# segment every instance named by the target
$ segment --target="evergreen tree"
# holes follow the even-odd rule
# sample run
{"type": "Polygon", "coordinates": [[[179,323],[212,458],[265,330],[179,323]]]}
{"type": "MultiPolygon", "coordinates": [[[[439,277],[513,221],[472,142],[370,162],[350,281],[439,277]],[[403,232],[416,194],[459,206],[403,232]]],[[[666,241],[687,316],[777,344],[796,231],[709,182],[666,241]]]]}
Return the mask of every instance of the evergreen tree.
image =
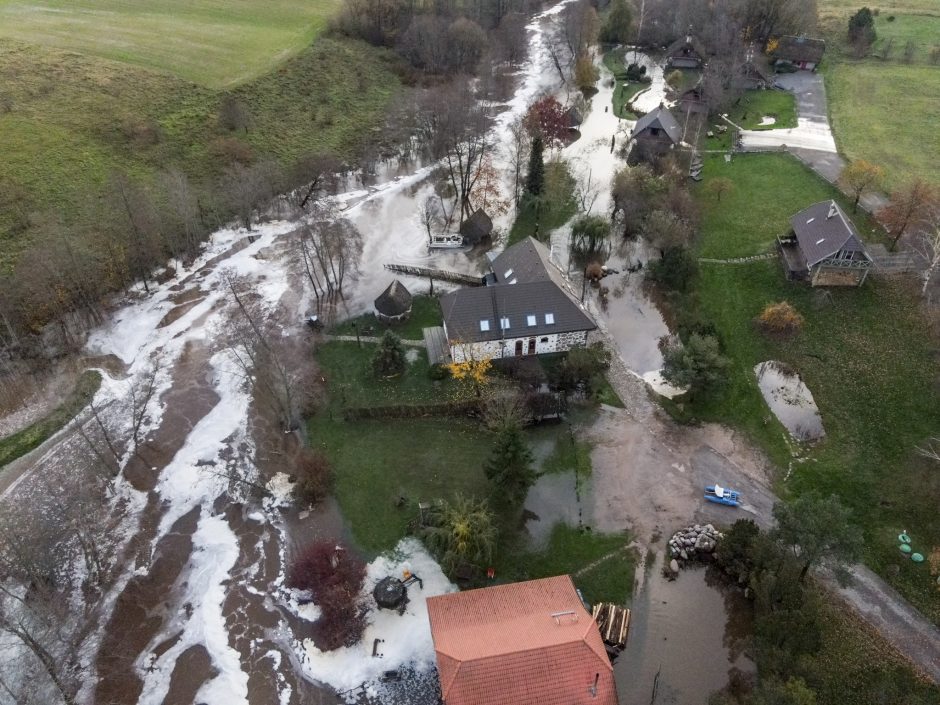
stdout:
{"type": "Polygon", "coordinates": [[[386,331],[381,343],[374,356],[372,362],[374,373],[379,376],[388,377],[397,375],[404,372],[406,364],[404,351],[399,338],[390,331],[386,331]]]}
{"type": "Polygon", "coordinates": [[[869,8],[863,7],[850,18],[848,24],[848,38],[851,43],[863,42],[869,46],[876,40],[876,33],[873,14],[869,8]]]}
{"type": "Polygon", "coordinates": [[[530,449],[526,444],[521,430],[514,427],[507,427],[498,434],[490,457],[483,466],[487,479],[494,483],[501,496],[513,505],[521,505],[525,499],[528,490],[534,483],[537,476],[532,467],[533,457],[530,449]]]}
{"type": "Polygon", "coordinates": [[[528,194],[537,197],[541,196],[544,190],[545,184],[545,170],[543,156],[544,147],[542,138],[540,134],[536,134],[532,142],[527,179],[525,187],[528,194]]]}
{"type": "Polygon", "coordinates": [[[451,575],[463,564],[477,565],[488,564],[494,556],[497,536],[495,518],[486,501],[468,498],[458,494],[452,503],[445,501],[431,508],[427,526],[422,529],[422,538],[438,559],[447,574],[451,575]]]}
{"type": "Polygon", "coordinates": [[[666,347],[664,351],[664,364],[662,375],[670,383],[679,387],[688,387],[693,394],[719,385],[724,379],[724,372],[731,362],[720,353],[718,340],[712,336],[693,333],[685,343],[675,343],[666,347]]]}

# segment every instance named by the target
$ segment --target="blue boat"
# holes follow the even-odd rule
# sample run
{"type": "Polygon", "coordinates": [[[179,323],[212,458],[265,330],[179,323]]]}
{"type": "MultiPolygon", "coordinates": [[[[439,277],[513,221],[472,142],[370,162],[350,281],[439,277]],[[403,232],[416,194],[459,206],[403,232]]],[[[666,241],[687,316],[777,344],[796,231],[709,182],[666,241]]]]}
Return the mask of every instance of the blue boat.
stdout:
{"type": "Polygon", "coordinates": [[[737,507],[740,503],[740,492],[722,487],[716,484],[712,486],[706,486],[704,496],[708,501],[725,505],[737,507]]]}

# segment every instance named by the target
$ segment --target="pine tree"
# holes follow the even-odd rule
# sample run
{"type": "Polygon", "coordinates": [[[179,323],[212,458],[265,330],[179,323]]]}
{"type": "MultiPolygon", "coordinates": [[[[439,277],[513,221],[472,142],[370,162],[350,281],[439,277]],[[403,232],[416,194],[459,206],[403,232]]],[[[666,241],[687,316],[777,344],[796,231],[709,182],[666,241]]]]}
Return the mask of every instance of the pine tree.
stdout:
{"type": "Polygon", "coordinates": [[[374,373],[379,376],[389,377],[401,374],[405,369],[405,354],[399,338],[390,331],[386,331],[372,361],[374,373]]]}
{"type": "Polygon", "coordinates": [[[498,434],[489,458],[483,466],[487,479],[494,483],[500,495],[512,504],[521,505],[525,498],[529,489],[534,483],[537,476],[532,467],[533,457],[530,449],[526,444],[521,430],[514,427],[507,427],[498,434]]]}
{"type": "Polygon", "coordinates": [[[532,196],[536,197],[541,196],[544,190],[545,182],[545,172],[543,156],[543,150],[544,148],[542,136],[537,134],[533,139],[531,148],[528,172],[526,183],[526,191],[532,196]]]}

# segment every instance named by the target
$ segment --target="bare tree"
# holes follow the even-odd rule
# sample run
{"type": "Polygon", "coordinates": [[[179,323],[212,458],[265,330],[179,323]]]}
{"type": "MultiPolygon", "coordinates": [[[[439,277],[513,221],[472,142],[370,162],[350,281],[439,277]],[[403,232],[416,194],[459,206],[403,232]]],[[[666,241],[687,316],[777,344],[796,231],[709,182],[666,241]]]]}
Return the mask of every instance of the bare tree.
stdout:
{"type": "Polygon", "coordinates": [[[433,240],[433,233],[438,231],[442,228],[444,221],[440,208],[439,201],[434,195],[429,195],[421,205],[419,213],[420,219],[426,230],[429,242],[433,240]]]}
{"type": "Polygon", "coordinates": [[[312,197],[331,183],[342,169],[342,164],[338,157],[329,153],[306,153],[297,160],[291,170],[291,182],[305,185],[297,191],[293,198],[300,209],[306,208],[312,197]]]}
{"type": "Polygon", "coordinates": [[[937,188],[920,178],[915,178],[892,193],[888,204],[876,214],[887,230],[892,240],[892,249],[896,248],[899,241],[911,226],[915,228],[926,225],[940,208],[940,195],[937,188]]]}
{"type": "Polygon", "coordinates": [[[158,216],[150,195],[142,186],[136,183],[123,171],[116,171],[111,174],[109,181],[110,197],[113,211],[117,220],[116,227],[120,232],[125,233],[126,240],[124,247],[127,271],[131,281],[138,280],[142,281],[145,291],[149,293],[148,278],[153,269],[160,260],[162,247],[158,216]]]}
{"type": "Polygon", "coordinates": [[[480,167],[491,146],[489,131],[490,119],[488,108],[477,101],[474,95],[463,86],[453,84],[442,88],[426,91],[421,100],[421,112],[420,127],[422,139],[433,158],[442,160],[456,198],[456,209],[460,214],[460,223],[472,213],[470,198],[480,174],[480,167]]]}
{"type": "Polygon", "coordinates": [[[253,382],[256,400],[265,405],[274,413],[283,431],[288,432],[294,430],[299,425],[300,409],[298,391],[298,377],[279,343],[284,338],[280,334],[281,329],[272,312],[265,311],[258,296],[246,281],[240,279],[230,272],[223,272],[223,280],[233,307],[232,315],[227,337],[228,346],[233,358],[246,377],[253,382]]]}
{"type": "Polygon", "coordinates": [[[192,257],[198,252],[206,232],[206,228],[202,221],[198,195],[185,173],[174,166],[159,175],[158,182],[163,198],[161,216],[164,223],[164,236],[168,247],[177,259],[192,257]]]}
{"type": "Polygon", "coordinates": [[[313,289],[318,311],[325,305],[334,303],[343,297],[343,288],[348,276],[356,271],[362,251],[362,238],[357,229],[347,220],[341,218],[336,210],[329,204],[318,204],[310,219],[294,234],[299,254],[297,260],[302,269],[302,273],[313,289]]]}
{"type": "Polygon", "coordinates": [[[513,177],[513,200],[517,205],[522,195],[526,172],[530,153],[531,139],[522,116],[509,125],[510,139],[507,144],[509,162],[513,177]]]}
{"type": "Polygon", "coordinates": [[[263,161],[247,166],[237,162],[229,166],[223,173],[219,186],[221,196],[231,210],[237,214],[244,228],[251,231],[256,213],[278,193],[280,182],[280,170],[274,162],[263,161]]]}
{"type": "Polygon", "coordinates": [[[927,297],[929,288],[935,274],[940,268],[940,217],[935,217],[931,226],[921,231],[913,240],[912,247],[924,260],[926,265],[922,275],[922,283],[921,294],[927,297]]]}

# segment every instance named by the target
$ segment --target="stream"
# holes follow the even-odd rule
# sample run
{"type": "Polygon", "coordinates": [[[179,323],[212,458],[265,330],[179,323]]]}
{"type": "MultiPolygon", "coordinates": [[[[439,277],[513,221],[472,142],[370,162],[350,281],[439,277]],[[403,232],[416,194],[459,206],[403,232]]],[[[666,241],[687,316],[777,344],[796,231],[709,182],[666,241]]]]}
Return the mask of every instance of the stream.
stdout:
{"type": "MultiPolygon", "coordinates": [[[[257,474],[256,409],[238,368],[223,342],[229,321],[223,292],[230,271],[252,282],[266,311],[288,313],[286,334],[298,334],[308,298],[303,280],[292,270],[285,238],[298,224],[274,220],[249,233],[231,228],[214,233],[203,254],[189,267],[180,267],[171,280],[134,295],[89,337],[87,353],[122,361],[124,369],[113,376],[108,370],[95,402],[112,427],[125,432],[131,382],[157,363],[156,387],[141,430],[148,453],[126,458],[115,507],[131,507],[122,523],[128,568],[104,598],[99,652],[82,665],[87,675],[82,697],[89,702],[233,704],[331,702],[335,696],[317,683],[341,682],[342,660],[306,660],[297,647],[306,627],[279,604],[283,557],[294,541],[348,532],[338,507],[331,501],[311,515],[299,514],[266,500],[264,508],[238,503],[223,473],[257,474]]],[[[724,595],[698,571],[685,572],[676,583],[664,584],[653,567],[634,598],[635,621],[628,648],[616,665],[622,704],[650,703],[649,675],[661,669],[661,693],[675,692],[679,699],[656,702],[703,703],[708,691],[721,686],[738,657],[723,641],[738,627],[727,619],[724,595]]],[[[449,251],[429,252],[418,212],[431,187],[428,165],[409,172],[401,170],[336,196],[364,240],[359,275],[348,286],[345,315],[366,311],[391,278],[382,265],[397,262],[470,272],[482,270],[483,255],[449,251]]],[[[622,273],[606,278],[602,289],[590,289],[586,303],[610,335],[628,368],[642,377],[662,366],[657,341],[669,330],[642,284],[643,273],[626,274],[626,268],[649,257],[641,243],[628,243],[614,252],[609,263],[622,273]]],[[[606,216],[610,210],[610,182],[622,164],[611,145],[621,146],[632,124],[611,114],[612,80],[602,65],[601,80],[577,141],[561,150],[579,180],[595,193],[588,212],[606,216]]],[[[541,93],[551,92],[566,98],[545,43],[548,33],[559,21],[565,1],[537,15],[529,25],[529,52],[513,96],[496,119],[492,136],[497,148],[494,167],[506,173],[509,127],[541,93]]],[[[544,518],[591,521],[569,507],[574,480],[561,475],[540,482],[532,496],[544,518]]],[[[552,234],[552,258],[566,270],[570,227],[552,234]]],[[[70,455],[54,447],[42,457],[44,473],[54,464],[67,471],[70,455]]],[[[643,100],[661,100],[662,81],[655,81],[643,100]]],[[[497,228],[507,233],[513,213],[493,219],[497,228]]],[[[16,490],[24,496],[38,488],[26,479],[16,490]]],[[[579,272],[572,272],[572,288],[580,289],[579,272]]],[[[370,666],[379,675],[382,662],[370,666]]]]}

